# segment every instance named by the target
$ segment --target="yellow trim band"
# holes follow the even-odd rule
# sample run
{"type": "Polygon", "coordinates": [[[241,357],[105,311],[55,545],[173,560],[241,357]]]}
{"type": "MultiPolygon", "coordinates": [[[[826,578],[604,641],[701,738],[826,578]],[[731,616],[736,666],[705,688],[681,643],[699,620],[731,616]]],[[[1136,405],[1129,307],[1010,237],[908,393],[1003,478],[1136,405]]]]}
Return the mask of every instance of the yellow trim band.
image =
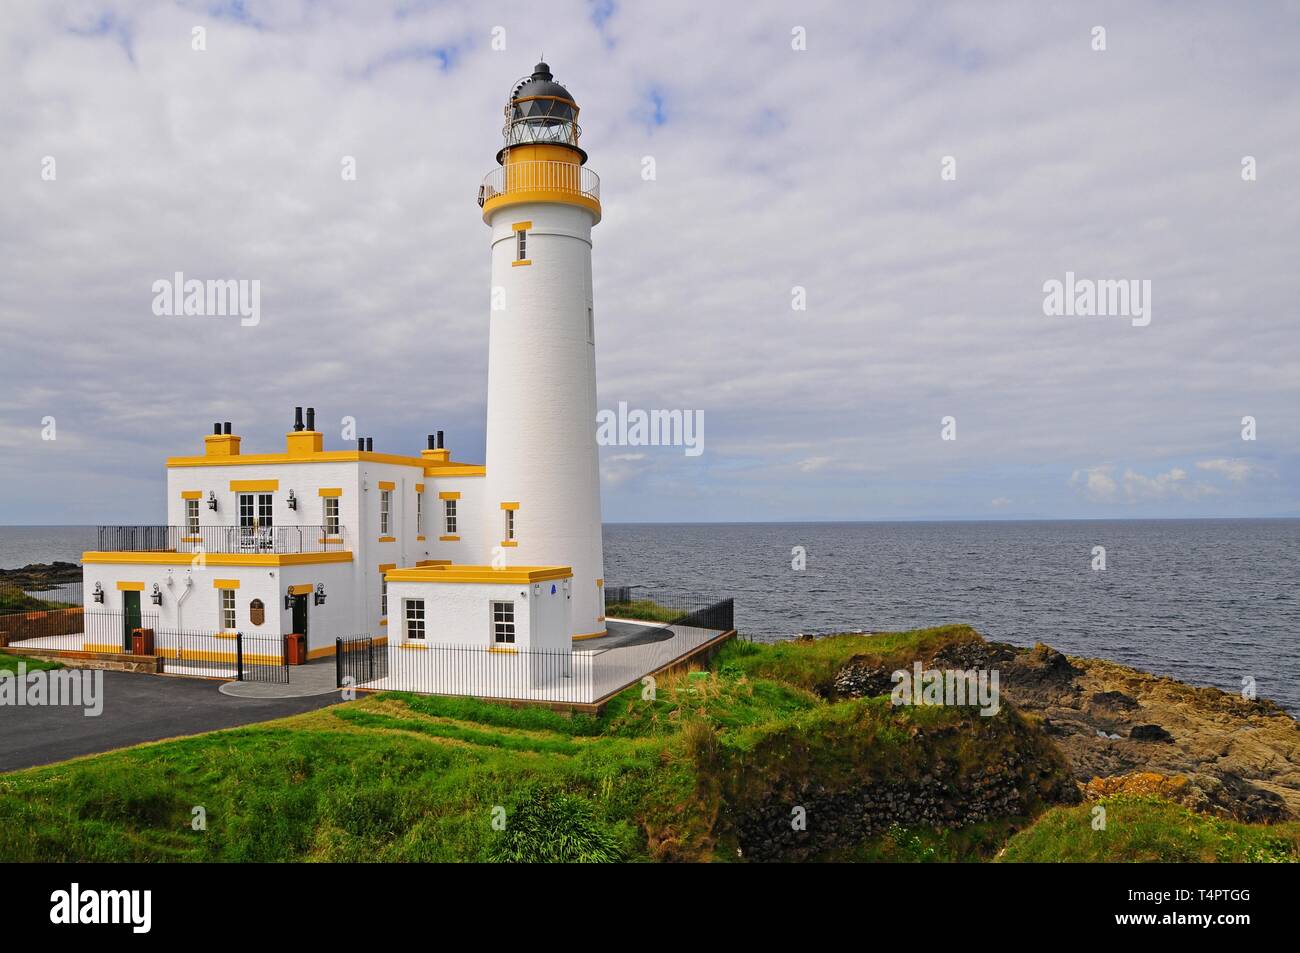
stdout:
{"type": "MultiPolygon", "coordinates": [[[[347,551],[333,551],[331,552],[295,554],[208,554],[201,556],[207,566],[277,566],[345,562],[352,562],[353,554],[347,551]]],[[[199,555],[153,552],[84,552],[82,558],[83,564],[167,565],[186,566],[194,563],[199,555]]]]}
{"type": "Polygon", "coordinates": [[[586,634],[576,634],[572,636],[572,641],[583,641],[603,637],[608,635],[608,629],[586,634]]]}
{"type": "Polygon", "coordinates": [[[518,566],[496,569],[490,566],[454,564],[444,564],[401,568],[388,572],[387,577],[390,582],[481,583],[518,584],[572,578],[572,568],[565,566],[518,566]]]}
{"type": "Polygon", "coordinates": [[[381,543],[387,543],[396,542],[396,536],[382,536],[378,537],[377,541],[381,543]]]}
{"type": "Polygon", "coordinates": [[[515,260],[511,262],[512,267],[529,266],[532,264],[531,259],[526,259],[524,260],[515,260]]]}
{"type": "Polygon", "coordinates": [[[382,491],[392,491],[396,489],[396,485],[395,482],[389,481],[378,481],[378,488],[382,491]]]}
{"type": "Polygon", "coordinates": [[[517,232],[523,230],[525,231],[533,228],[533,223],[530,221],[525,221],[521,222],[512,223],[511,230],[517,232]]]}
{"type": "Polygon", "coordinates": [[[517,540],[503,540],[500,545],[503,547],[514,548],[518,546],[517,540]]]}
{"type": "Polygon", "coordinates": [[[460,541],[460,535],[444,535],[439,537],[439,541],[460,541]]]}
{"type": "Polygon", "coordinates": [[[499,507],[503,510],[518,510],[521,505],[517,502],[502,502],[499,507]]]}

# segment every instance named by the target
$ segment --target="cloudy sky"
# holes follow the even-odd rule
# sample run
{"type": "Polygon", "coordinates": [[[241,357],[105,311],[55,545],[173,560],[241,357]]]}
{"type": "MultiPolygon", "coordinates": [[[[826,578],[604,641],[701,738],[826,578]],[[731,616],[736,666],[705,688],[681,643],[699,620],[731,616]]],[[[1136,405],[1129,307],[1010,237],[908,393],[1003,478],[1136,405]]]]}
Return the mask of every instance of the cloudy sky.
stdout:
{"type": "Polygon", "coordinates": [[[212,420],[232,420],[248,451],[281,449],[294,405],[314,405],[332,447],[345,414],[384,451],[413,452],[440,427],[458,460],[483,460],[489,279],[488,235],[474,198],[500,144],[501,104],[541,53],[583,106],[584,144],[603,187],[594,253],[600,406],[703,411],[704,453],[688,457],[681,447],[604,447],[603,506],[608,521],[1223,516],[1300,515],[1300,13],[1296,4],[1053,4],[570,2],[16,2],[0,9],[0,523],[159,522],[163,517],[163,457],[199,451],[212,420]],[[152,283],[175,274],[261,281],[261,319],[155,316],[152,283]],[[1044,282],[1078,278],[1151,281],[1150,319],[1044,314],[1044,282]],[[343,156],[355,157],[356,181],[341,176],[343,156]],[[955,418],[956,440],[942,440],[943,417],[955,418]],[[1255,418],[1256,440],[1242,440],[1244,416],[1255,418]]]}

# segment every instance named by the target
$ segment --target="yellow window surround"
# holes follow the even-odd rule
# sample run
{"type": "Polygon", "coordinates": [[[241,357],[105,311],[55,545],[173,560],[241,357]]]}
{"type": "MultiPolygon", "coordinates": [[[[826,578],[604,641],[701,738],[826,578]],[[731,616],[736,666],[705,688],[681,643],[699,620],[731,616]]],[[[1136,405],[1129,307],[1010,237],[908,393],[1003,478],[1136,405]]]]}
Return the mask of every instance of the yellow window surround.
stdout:
{"type": "Polygon", "coordinates": [[[531,259],[525,259],[523,260],[516,260],[512,261],[512,267],[530,266],[532,263],[531,259]]]}
{"type": "Polygon", "coordinates": [[[124,581],[119,581],[116,585],[117,591],[133,591],[142,592],[145,587],[144,582],[124,581]]]}
{"type": "Polygon", "coordinates": [[[381,543],[385,543],[396,542],[396,536],[381,536],[376,540],[381,543]]]}
{"type": "Polygon", "coordinates": [[[461,492],[439,492],[439,500],[459,500],[461,497],[461,492]]]}
{"type": "Polygon", "coordinates": [[[183,500],[202,500],[202,492],[197,490],[191,491],[182,491],[181,496],[183,500]]]}
{"type": "Polygon", "coordinates": [[[444,535],[439,537],[439,541],[459,541],[461,536],[457,535],[444,535]]]}
{"type": "Polygon", "coordinates": [[[513,223],[511,227],[514,232],[529,230],[533,228],[533,223],[530,221],[519,222],[513,223]]]}
{"type": "Polygon", "coordinates": [[[288,590],[291,595],[307,595],[312,593],[313,589],[313,583],[291,585],[288,590]]]}
{"type": "Polygon", "coordinates": [[[418,495],[424,493],[425,489],[425,485],[422,483],[418,483],[414,485],[415,487],[415,491],[418,495]]]}
{"type": "Polygon", "coordinates": [[[279,481],[275,479],[268,480],[230,480],[229,487],[232,492],[274,492],[279,490],[279,481]]]}
{"type": "Polygon", "coordinates": [[[240,589],[240,580],[236,579],[222,579],[218,578],[213,580],[213,587],[216,589],[240,589]]]}
{"type": "Polygon", "coordinates": [[[488,648],[489,653],[510,654],[518,654],[518,649],[514,647],[494,645],[488,648]]]}
{"type": "Polygon", "coordinates": [[[499,507],[503,510],[518,510],[521,505],[517,502],[501,502],[499,507]]]}
{"type": "Polygon", "coordinates": [[[378,484],[378,488],[382,491],[391,491],[395,490],[396,484],[391,481],[380,481],[378,484]]]}
{"type": "Polygon", "coordinates": [[[323,498],[337,498],[342,496],[342,488],[320,488],[318,491],[318,495],[323,498]]]}
{"type": "Polygon", "coordinates": [[[517,540],[503,540],[500,545],[504,547],[509,547],[513,548],[518,546],[517,540]]]}

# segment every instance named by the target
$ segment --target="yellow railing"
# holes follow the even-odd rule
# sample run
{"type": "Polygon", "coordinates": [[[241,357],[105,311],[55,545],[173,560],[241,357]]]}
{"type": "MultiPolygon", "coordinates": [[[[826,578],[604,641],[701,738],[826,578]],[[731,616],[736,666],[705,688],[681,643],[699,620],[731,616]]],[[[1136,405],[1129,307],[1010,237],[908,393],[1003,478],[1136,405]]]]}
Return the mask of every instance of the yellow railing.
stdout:
{"type": "Polygon", "coordinates": [[[591,170],[578,164],[554,160],[531,160],[513,163],[494,169],[485,178],[480,191],[479,204],[482,205],[494,198],[516,192],[549,191],[572,195],[579,195],[599,202],[599,177],[591,170]]]}

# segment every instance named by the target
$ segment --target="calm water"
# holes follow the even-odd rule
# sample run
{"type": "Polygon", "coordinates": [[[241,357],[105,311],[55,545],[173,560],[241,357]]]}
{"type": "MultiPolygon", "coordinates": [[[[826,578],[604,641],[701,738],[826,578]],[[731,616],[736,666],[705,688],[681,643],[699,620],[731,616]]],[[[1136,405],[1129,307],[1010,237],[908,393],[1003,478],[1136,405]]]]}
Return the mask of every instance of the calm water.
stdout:
{"type": "MultiPolygon", "coordinates": [[[[1028,646],[1040,640],[1070,654],[1096,656],[1191,682],[1239,691],[1242,675],[1254,676],[1259,692],[1300,713],[1300,520],[745,524],[612,524],[605,527],[605,574],[609,584],[639,584],[655,589],[735,595],[739,629],[759,637],[785,637],[799,632],[898,629],[966,621],[990,638],[1028,646]],[[1107,571],[1090,569],[1092,546],[1106,547],[1107,571]],[[790,568],[794,545],[807,551],[807,568],[799,573],[790,568]]],[[[94,527],[0,527],[0,568],[59,559],[73,561],[94,544],[94,527]]]]}

